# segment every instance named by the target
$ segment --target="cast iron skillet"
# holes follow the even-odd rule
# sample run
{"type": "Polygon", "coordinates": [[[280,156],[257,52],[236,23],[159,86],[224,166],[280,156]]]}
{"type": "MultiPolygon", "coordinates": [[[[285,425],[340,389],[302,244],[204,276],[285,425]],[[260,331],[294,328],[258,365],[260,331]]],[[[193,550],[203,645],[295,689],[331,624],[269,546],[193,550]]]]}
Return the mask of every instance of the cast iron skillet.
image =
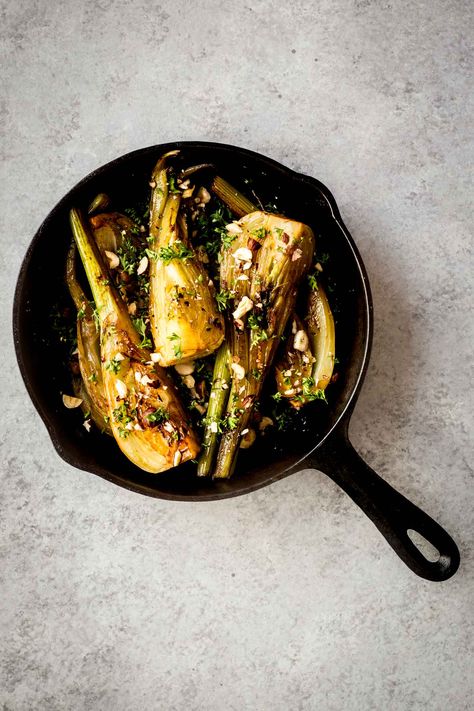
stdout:
{"type": "Polygon", "coordinates": [[[132,152],[98,169],[85,178],[58,203],[38,230],[23,261],[15,293],[13,327],[18,363],[29,394],[45,424],[58,454],[67,462],[133,491],[160,498],[183,501],[209,501],[248,493],[305,468],[319,469],[334,480],[370,518],[403,561],[419,576],[435,581],[446,580],[455,573],[459,564],[459,552],[453,540],[435,521],[387,484],[356,453],[348,439],[348,425],[368,364],[373,328],[372,303],[367,274],[357,249],[342,221],[335,200],[327,188],[317,180],[295,172],[259,154],[228,145],[196,142],[181,142],[155,146],[132,152]],[[318,241],[318,254],[328,253],[329,257],[325,273],[335,314],[339,379],[329,390],[329,406],[317,401],[307,407],[291,433],[287,435],[269,434],[250,450],[241,452],[236,473],[230,480],[207,481],[197,478],[190,463],[164,474],[150,475],[133,466],[120,452],[112,440],[97,433],[84,431],[79,413],[65,411],[61,401],[61,391],[71,392],[70,375],[57,361],[50,316],[60,298],[67,299],[63,277],[66,251],[70,242],[68,211],[72,205],[85,206],[100,190],[109,193],[115,204],[125,207],[146,194],[151,169],[160,154],[179,147],[188,163],[213,162],[223,176],[245,190],[253,189],[263,202],[274,201],[282,212],[313,227],[318,241]],[[439,559],[431,563],[409,537],[408,532],[417,531],[439,551],[439,559]]]}

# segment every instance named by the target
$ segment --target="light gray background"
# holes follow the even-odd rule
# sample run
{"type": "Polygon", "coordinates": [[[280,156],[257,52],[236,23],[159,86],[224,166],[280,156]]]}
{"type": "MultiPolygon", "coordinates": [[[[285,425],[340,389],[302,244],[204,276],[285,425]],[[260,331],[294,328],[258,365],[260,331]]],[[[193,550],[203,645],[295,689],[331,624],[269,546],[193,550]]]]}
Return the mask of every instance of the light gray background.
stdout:
{"type": "Polygon", "coordinates": [[[456,710],[472,708],[473,588],[472,390],[473,368],[471,190],[473,90],[470,39],[474,19],[471,1],[323,0],[316,2],[200,2],[12,0],[3,4],[4,62],[1,231],[2,249],[1,485],[1,646],[0,701],[5,709],[180,710],[456,710]],[[371,364],[350,432],[358,451],[391,483],[437,518],[458,541],[463,559],[459,573],[446,584],[433,584],[417,578],[400,562],[370,522],[326,477],[309,470],[244,498],[204,504],[176,504],[143,498],[69,467],[58,458],[26,394],[15,363],[10,332],[12,294],[21,259],[39,223],[65,191],[92,169],[124,152],[157,142],[196,138],[242,144],[323,180],[333,191],[368,268],[374,295],[376,326],[371,364]]]}

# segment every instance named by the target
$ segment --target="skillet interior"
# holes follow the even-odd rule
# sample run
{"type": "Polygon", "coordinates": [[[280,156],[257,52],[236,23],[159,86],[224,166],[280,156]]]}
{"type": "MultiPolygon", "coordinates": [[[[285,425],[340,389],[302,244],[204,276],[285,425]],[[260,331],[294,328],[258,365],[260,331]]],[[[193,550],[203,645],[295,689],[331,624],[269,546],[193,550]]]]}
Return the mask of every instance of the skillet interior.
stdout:
{"type": "Polygon", "coordinates": [[[67,194],[52,211],[38,231],[26,255],[18,280],[14,308],[14,336],[19,366],[31,397],[47,427],[55,448],[63,459],[74,466],[92,472],[129,489],[153,496],[176,499],[212,499],[242,494],[270,483],[292,472],[305,456],[316,448],[352,406],[367,363],[371,332],[371,304],[364,268],[350,238],[342,225],[334,200],[328,190],[316,180],[300,175],[258,154],[226,145],[189,142],[149,147],[124,156],[104,166],[87,177],[67,194]],[[237,469],[231,481],[209,481],[196,478],[190,463],[165,474],[150,475],[133,466],[120,452],[112,440],[95,432],[86,433],[79,413],[65,411],[61,399],[61,391],[71,392],[70,375],[55,355],[55,334],[52,330],[51,315],[61,295],[68,299],[63,275],[66,251],[70,243],[69,207],[86,205],[98,191],[110,193],[115,206],[124,207],[147,195],[149,176],[154,163],[162,152],[180,147],[187,163],[212,162],[223,176],[245,191],[253,188],[263,203],[275,201],[282,213],[309,224],[316,234],[318,255],[329,254],[324,274],[336,320],[336,341],[339,378],[328,390],[329,406],[318,401],[307,406],[293,428],[286,434],[272,432],[249,450],[240,452],[237,469]]]}

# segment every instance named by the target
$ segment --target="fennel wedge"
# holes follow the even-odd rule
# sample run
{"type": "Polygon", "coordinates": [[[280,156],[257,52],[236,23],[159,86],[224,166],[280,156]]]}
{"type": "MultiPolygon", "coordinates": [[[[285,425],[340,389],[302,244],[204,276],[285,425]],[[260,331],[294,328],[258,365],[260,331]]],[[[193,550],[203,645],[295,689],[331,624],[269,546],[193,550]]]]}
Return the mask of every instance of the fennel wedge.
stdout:
{"type": "Polygon", "coordinates": [[[108,406],[104,391],[100,350],[100,342],[99,329],[95,316],[93,307],[87,298],[77,279],[76,268],[77,247],[73,241],[68,253],[66,263],[66,282],[71,296],[77,310],[77,341],[78,359],[81,378],[76,379],[74,389],[76,393],[85,403],[84,412],[90,412],[91,417],[98,428],[112,434],[108,421],[108,406]]]}
{"type": "Polygon", "coordinates": [[[174,386],[164,370],[152,362],[150,352],[139,345],[140,339],[126,308],[116,290],[111,285],[99,251],[86,222],[78,210],[72,209],[70,213],[71,228],[91,289],[98,315],[102,374],[110,424],[114,436],[121,450],[135,465],[150,473],[161,472],[195,457],[199,450],[198,440],[189,423],[174,386]]]}
{"type": "Polygon", "coordinates": [[[222,436],[213,477],[226,478],[232,474],[242,433],[247,427],[254,406],[260,393],[288,319],[294,307],[300,281],[308,270],[313,258],[315,243],[313,232],[307,225],[284,217],[260,211],[255,211],[241,218],[232,229],[236,236],[230,247],[221,251],[221,291],[228,297],[227,316],[229,351],[229,365],[232,376],[231,388],[226,414],[226,430],[222,436]]]}
{"type": "Polygon", "coordinates": [[[291,333],[285,345],[284,351],[275,368],[275,372],[278,392],[284,397],[289,399],[291,405],[297,409],[307,403],[317,399],[325,400],[324,392],[332,378],[335,356],[335,331],[334,320],[325,291],[322,286],[318,285],[311,289],[308,298],[305,316],[303,322],[297,315],[293,317],[291,333]]]}
{"type": "Polygon", "coordinates": [[[152,174],[152,195],[150,203],[150,268],[150,298],[149,307],[150,325],[155,351],[159,356],[161,365],[165,367],[203,357],[217,350],[224,338],[224,321],[217,308],[214,285],[208,276],[189,242],[186,220],[180,211],[181,193],[174,186],[174,182],[167,166],[167,160],[174,153],[163,156],[158,162],[152,174]]]}

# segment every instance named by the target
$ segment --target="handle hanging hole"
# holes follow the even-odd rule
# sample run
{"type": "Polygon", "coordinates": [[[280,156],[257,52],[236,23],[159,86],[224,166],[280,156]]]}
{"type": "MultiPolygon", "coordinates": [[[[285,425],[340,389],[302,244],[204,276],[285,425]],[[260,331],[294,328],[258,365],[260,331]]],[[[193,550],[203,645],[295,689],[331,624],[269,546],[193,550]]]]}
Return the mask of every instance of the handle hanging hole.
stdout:
{"type": "Polygon", "coordinates": [[[417,548],[428,561],[432,563],[438,562],[440,558],[440,553],[436,547],[432,544],[422,535],[418,532],[413,529],[407,529],[407,534],[410,539],[417,548]]]}

